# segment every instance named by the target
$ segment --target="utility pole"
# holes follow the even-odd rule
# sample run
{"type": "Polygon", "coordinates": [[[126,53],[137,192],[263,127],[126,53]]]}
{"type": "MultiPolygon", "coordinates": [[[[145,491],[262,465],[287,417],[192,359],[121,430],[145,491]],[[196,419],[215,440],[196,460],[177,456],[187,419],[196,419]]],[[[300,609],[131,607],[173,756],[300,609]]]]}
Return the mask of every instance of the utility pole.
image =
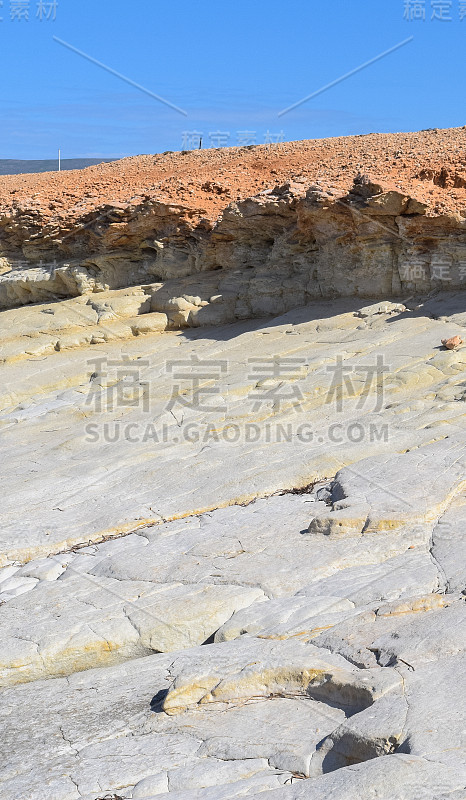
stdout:
{"type": "Polygon", "coordinates": [[[60,173],[61,169],[61,151],[59,148],[58,153],[58,170],[60,173]]]}

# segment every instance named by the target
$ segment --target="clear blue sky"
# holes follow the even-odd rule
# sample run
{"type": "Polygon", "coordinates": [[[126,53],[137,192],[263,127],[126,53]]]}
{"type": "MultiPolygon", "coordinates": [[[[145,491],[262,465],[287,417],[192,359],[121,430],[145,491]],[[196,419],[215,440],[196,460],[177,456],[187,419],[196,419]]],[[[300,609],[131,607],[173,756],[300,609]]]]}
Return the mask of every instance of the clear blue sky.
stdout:
{"type": "MultiPolygon", "coordinates": [[[[412,2],[411,9],[425,7],[425,19],[404,19],[406,0],[203,0],[58,0],[55,20],[37,19],[38,0],[2,0],[0,30],[1,95],[0,158],[51,158],[60,145],[63,157],[120,156],[182,149],[183,131],[202,131],[205,146],[209,146],[209,132],[230,132],[229,145],[238,144],[238,131],[251,131],[250,139],[261,144],[267,131],[288,140],[376,132],[400,131],[465,125],[466,62],[465,57],[466,5],[465,0],[412,2]],[[279,118],[280,111],[411,36],[413,41],[338,85],[279,118]],[[54,35],[187,111],[187,118],[54,41],[54,35]],[[432,14],[450,16],[451,20],[432,19],[432,14]],[[29,5],[29,20],[23,18],[29,5]]],[[[43,15],[53,9],[44,1],[43,15]]]]}

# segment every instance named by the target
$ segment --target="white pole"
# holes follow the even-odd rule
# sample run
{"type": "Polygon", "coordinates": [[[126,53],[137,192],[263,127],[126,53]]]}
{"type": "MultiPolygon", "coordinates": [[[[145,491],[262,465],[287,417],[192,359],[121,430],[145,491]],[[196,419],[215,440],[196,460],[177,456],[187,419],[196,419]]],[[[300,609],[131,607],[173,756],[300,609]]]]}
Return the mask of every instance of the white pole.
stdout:
{"type": "Polygon", "coordinates": [[[58,171],[61,171],[61,151],[59,148],[58,153],[58,171]]]}

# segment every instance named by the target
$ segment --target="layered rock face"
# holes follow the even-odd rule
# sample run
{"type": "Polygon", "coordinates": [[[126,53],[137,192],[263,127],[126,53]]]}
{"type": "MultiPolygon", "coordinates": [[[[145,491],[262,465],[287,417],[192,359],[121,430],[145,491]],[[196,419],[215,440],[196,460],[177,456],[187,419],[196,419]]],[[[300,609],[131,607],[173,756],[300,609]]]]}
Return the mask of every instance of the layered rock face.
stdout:
{"type": "MultiPolygon", "coordinates": [[[[191,155],[205,164],[194,174],[212,205],[202,209],[186,183],[170,197],[140,186],[103,205],[103,176],[114,176],[117,164],[103,166],[90,211],[50,216],[44,198],[1,203],[0,327],[2,371],[0,431],[4,467],[0,535],[0,678],[1,800],[78,800],[170,798],[174,800],[302,799],[462,800],[466,795],[463,729],[466,506],[465,351],[461,344],[449,350],[441,342],[466,336],[466,245],[462,177],[464,131],[405,136],[414,154],[428,135],[457,146],[445,173],[433,168],[417,181],[357,171],[332,187],[307,166],[302,152],[325,154],[326,143],[296,143],[296,148],[191,155]],[[227,184],[227,165],[252,158],[267,185],[227,184]],[[288,177],[276,165],[294,157],[288,177]],[[436,206],[425,195],[430,181],[436,206]]],[[[396,162],[400,137],[382,137],[366,149],[373,163],[382,145],[396,162]]],[[[15,195],[31,190],[25,177],[12,190],[15,195]]],[[[57,176],[40,176],[40,187],[57,185],[57,176]]],[[[83,172],[59,181],[86,181],[83,172]]]]}
{"type": "Polygon", "coordinates": [[[184,208],[149,200],[137,206],[121,205],[100,208],[71,229],[38,229],[33,217],[18,214],[1,222],[4,273],[0,276],[0,303],[3,308],[124,288],[146,282],[152,310],[172,313],[171,324],[191,326],[265,316],[286,311],[316,299],[346,296],[375,297],[401,296],[407,292],[446,288],[451,290],[465,285],[465,218],[458,213],[437,217],[425,217],[427,205],[395,189],[387,189],[363,176],[357,176],[350,192],[344,196],[299,179],[265,191],[255,197],[228,206],[213,225],[207,219],[193,219],[184,208]],[[177,319],[175,311],[186,312],[177,319]]]}

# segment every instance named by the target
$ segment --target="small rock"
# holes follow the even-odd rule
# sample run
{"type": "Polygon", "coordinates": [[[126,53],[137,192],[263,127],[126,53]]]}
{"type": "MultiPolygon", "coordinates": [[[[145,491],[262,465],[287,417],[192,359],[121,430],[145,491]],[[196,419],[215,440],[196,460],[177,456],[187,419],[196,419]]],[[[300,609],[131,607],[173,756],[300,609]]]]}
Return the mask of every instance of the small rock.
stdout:
{"type": "Polygon", "coordinates": [[[330,502],[332,495],[330,486],[325,486],[318,489],[316,493],[316,497],[318,501],[330,502]]]}
{"type": "Polygon", "coordinates": [[[442,339],[442,345],[449,350],[453,350],[459,347],[463,343],[463,339],[459,335],[446,339],[442,339]]]}

